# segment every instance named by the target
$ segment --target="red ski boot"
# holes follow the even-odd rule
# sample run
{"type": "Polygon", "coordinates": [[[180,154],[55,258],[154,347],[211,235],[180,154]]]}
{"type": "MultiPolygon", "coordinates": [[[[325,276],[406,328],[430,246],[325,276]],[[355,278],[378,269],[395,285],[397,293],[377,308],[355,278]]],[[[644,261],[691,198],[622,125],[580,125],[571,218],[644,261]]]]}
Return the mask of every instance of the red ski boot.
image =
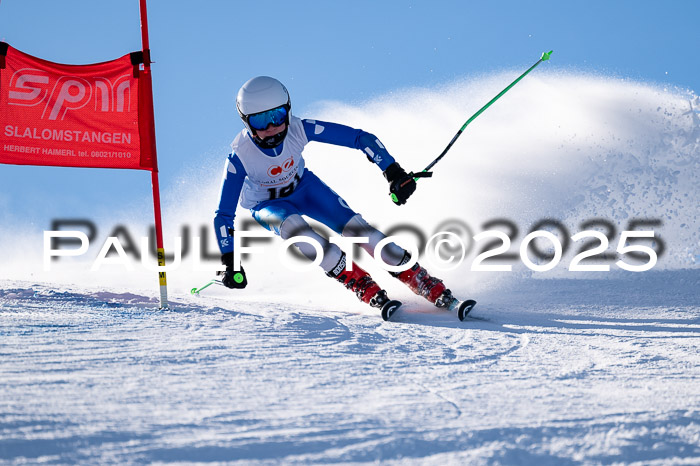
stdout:
{"type": "MultiPolygon", "coordinates": [[[[416,294],[424,297],[436,306],[443,308],[450,308],[457,301],[441,280],[435,277],[431,277],[425,268],[416,263],[409,269],[402,272],[395,272],[391,274],[409,287],[416,294]]],[[[410,256],[404,258],[403,263],[407,263],[410,256]]]]}
{"type": "Polygon", "coordinates": [[[373,307],[381,309],[383,319],[387,321],[402,303],[389,299],[385,290],[381,289],[368,273],[353,262],[351,271],[346,270],[346,257],[344,252],[335,268],[327,273],[328,276],[335,279],[344,285],[348,289],[354,292],[361,301],[366,303],[373,307]]]}
{"type": "MultiPolygon", "coordinates": [[[[405,284],[415,293],[426,298],[437,307],[449,309],[451,311],[456,311],[460,321],[463,321],[477,303],[472,299],[461,301],[454,297],[449,289],[447,289],[441,280],[430,276],[427,271],[417,263],[409,269],[402,272],[391,272],[391,274],[405,284]]],[[[410,259],[410,255],[406,252],[400,265],[408,263],[410,259]]]]}

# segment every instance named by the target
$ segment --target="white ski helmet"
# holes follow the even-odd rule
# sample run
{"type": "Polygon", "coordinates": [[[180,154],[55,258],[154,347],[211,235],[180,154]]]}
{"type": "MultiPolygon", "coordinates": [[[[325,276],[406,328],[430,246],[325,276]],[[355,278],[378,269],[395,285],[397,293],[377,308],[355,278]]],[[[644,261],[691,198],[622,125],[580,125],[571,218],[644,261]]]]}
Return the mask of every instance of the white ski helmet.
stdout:
{"type": "MultiPolygon", "coordinates": [[[[266,76],[259,76],[251,79],[242,86],[238,92],[236,100],[237,110],[249,133],[258,145],[267,148],[275,147],[281,143],[286,136],[291,112],[291,103],[288,91],[283,84],[276,79],[266,76]],[[257,135],[255,127],[251,126],[250,116],[258,115],[281,107],[287,111],[281,113],[287,126],[281,133],[261,140],[257,135]]],[[[278,124],[274,117],[279,117],[280,113],[276,115],[270,115],[272,124],[278,124]]],[[[256,129],[265,129],[261,127],[256,129]]]]}

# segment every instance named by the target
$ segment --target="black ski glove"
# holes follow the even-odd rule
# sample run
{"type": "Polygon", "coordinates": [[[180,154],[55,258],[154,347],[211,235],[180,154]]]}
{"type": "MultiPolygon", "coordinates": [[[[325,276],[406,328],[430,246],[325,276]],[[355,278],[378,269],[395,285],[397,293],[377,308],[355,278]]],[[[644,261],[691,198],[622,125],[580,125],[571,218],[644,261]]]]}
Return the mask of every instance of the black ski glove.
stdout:
{"type": "Polygon", "coordinates": [[[226,271],[218,272],[218,275],[222,275],[222,282],[224,286],[233,289],[244,289],[247,285],[247,278],[243,268],[241,265],[240,271],[234,271],[233,266],[233,252],[222,254],[222,264],[226,266],[226,271]]]}
{"type": "Polygon", "coordinates": [[[413,177],[405,172],[398,163],[395,162],[390,165],[387,168],[383,173],[385,177],[390,184],[390,192],[392,195],[392,201],[397,205],[405,204],[408,198],[412,195],[416,188],[416,183],[413,177]]]}

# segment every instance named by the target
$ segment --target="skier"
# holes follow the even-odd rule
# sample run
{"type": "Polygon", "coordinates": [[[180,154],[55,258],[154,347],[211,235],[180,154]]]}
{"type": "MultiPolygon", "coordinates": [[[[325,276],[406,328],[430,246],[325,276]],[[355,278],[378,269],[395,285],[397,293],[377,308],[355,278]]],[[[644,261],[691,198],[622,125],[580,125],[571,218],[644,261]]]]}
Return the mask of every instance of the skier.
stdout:
{"type": "MultiPolygon", "coordinates": [[[[390,300],[368,273],[354,263],[349,271],[345,253],[313,230],[302,216],[312,217],[343,236],[370,238],[360,246],[373,256],[376,245],[386,236],[370,225],[339,196],[306,167],[302,152],[307,143],[314,141],[359,149],[383,171],[396,204],[403,205],[416,189],[416,182],[392,157],[381,142],[372,134],[340,124],[299,118],[291,114],[291,101],[286,87],[273,77],[261,76],[250,79],[239,89],[236,101],[237,109],[245,127],[234,139],[224,172],[220,198],[214,224],[223,263],[226,267],[221,281],[228,288],[244,288],[248,282],[244,269],[235,272],[233,265],[233,246],[234,216],[238,204],[250,210],[255,220],[264,227],[285,239],[295,236],[306,236],[322,245],[324,253],[320,266],[328,276],[340,282],[362,301],[382,310],[382,315],[386,320],[401,303],[390,300]]],[[[453,307],[457,301],[441,281],[431,275],[416,262],[407,270],[391,274],[417,293],[438,307],[453,307]]],[[[389,265],[405,265],[412,259],[409,253],[394,243],[390,243],[381,251],[382,260],[389,265]]],[[[299,242],[294,244],[307,258],[315,259],[316,252],[311,244],[299,242]]]]}

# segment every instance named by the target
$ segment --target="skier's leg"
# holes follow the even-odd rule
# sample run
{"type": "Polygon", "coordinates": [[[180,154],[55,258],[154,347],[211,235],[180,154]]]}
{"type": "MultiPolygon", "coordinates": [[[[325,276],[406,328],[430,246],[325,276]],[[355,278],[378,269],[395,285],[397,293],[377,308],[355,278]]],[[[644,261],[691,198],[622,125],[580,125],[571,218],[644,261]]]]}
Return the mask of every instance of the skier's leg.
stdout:
{"type": "MultiPolygon", "coordinates": [[[[285,240],[297,236],[303,236],[319,243],[324,253],[320,266],[326,273],[339,262],[342,252],[339,247],[317,233],[309,225],[301,216],[297,208],[291,203],[284,201],[277,201],[252,210],[253,216],[262,226],[278,235],[285,240]]],[[[309,243],[300,241],[294,244],[304,256],[313,261],[316,257],[316,249],[309,243]]]]}
{"type": "MultiPolygon", "coordinates": [[[[297,205],[303,205],[303,213],[330,227],[335,231],[345,236],[369,237],[369,242],[361,245],[373,257],[376,245],[386,236],[367,223],[360,215],[353,211],[343,199],[311,172],[307,171],[304,177],[304,186],[298,189],[290,196],[302,201],[297,205]]],[[[453,300],[451,293],[440,280],[430,276],[425,269],[418,264],[414,264],[412,268],[400,273],[391,273],[417,294],[423,296],[437,306],[448,306],[453,300]]],[[[384,247],[381,254],[385,263],[391,265],[398,265],[407,264],[412,256],[393,242],[384,247]]],[[[347,283],[354,283],[350,277],[347,283]]]]}
{"type": "MultiPolygon", "coordinates": [[[[295,214],[288,217],[281,225],[281,238],[288,239],[297,236],[301,236],[313,239],[321,245],[324,254],[320,266],[328,275],[338,268],[338,264],[342,263],[345,269],[344,252],[335,244],[331,243],[324,237],[315,232],[307,222],[299,215],[295,214]]],[[[299,242],[294,245],[309,259],[314,260],[316,255],[316,250],[310,244],[303,242],[299,242]]]]}
{"type": "MultiPolygon", "coordinates": [[[[388,301],[386,292],[379,287],[369,274],[356,264],[352,263],[352,270],[347,270],[346,256],[337,245],[331,243],[323,237],[317,234],[299,214],[292,214],[282,222],[280,229],[281,237],[287,239],[297,236],[302,236],[314,239],[323,247],[324,255],[320,265],[329,277],[337,280],[347,288],[355,293],[358,299],[375,307],[380,307],[388,301]]],[[[294,243],[304,255],[313,260],[317,251],[309,244],[304,242],[294,243]]]]}
{"type": "MultiPolygon", "coordinates": [[[[276,233],[284,239],[288,239],[297,236],[303,236],[317,241],[325,253],[320,265],[328,276],[339,281],[347,288],[355,293],[360,300],[374,307],[381,307],[389,301],[385,292],[372,279],[370,275],[356,264],[352,264],[352,271],[345,270],[347,265],[345,255],[338,246],[332,243],[314,231],[302,217],[294,205],[286,201],[271,202],[258,209],[253,209],[253,215],[256,220],[267,229],[276,233]]],[[[309,259],[314,260],[317,252],[313,246],[305,242],[299,242],[294,245],[309,259]]]]}
{"type": "Polygon", "coordinates": [[[326,273],[328,276],[338,281],[348,289],[354,292],[360,300],[374,307],[381,307],[389,301],[386,291],[382,289],[372,278],[369,274],[355,263],[352,263],[352,270],[348,270],[347,265],[347,261],[345,253],[341,253],[341,257],[336,266],[326,273]]]}
{"type": "MultiPolygon", "coordinates": [[[[360,214],[355,214],[345,225],[342,230],[341,235],[347,237],[368,237],[368,242],[358,244],[373,257],[377,244],[387,237],[384,234],[365,221],[360,214]]],[[[392,242],[384,247],[381,252],[381,260],[388,265],[395,266],[400,264],[407,253],[404,249],[392,242]]]]}
{"type": "Polygon", "coordinates": [[[449,289],[447,289],[442,280],[430,275],[427,270],[418,263],[416,263],[409,269],[402,272],[390,272],[392,276],[398,278],[401,282],[405,284],[415,293],[426,298],[430,302],[439,307],[449,307],[455,299],[449,289]]]}
{"type": "MultiPolygon", "coordinates": [[[[430,302],[440,307],[448,307],[454,299],[451,292],[440,279],[430,276],[426,269],[416,263],[410,268],[402,272],[389,272],[405,284],[415,293],[426,298],[430,302]]],[[[360,245],[372,256],[377,244],[387,236],[368,224],[360,215],[355,215],[346,225],[343,230],[343,236],[368,237],[369,241],[360,245]]],[[[410,253],[392,242],[386,245],[381,252],[381,260],[388,265],[400,265],[407,264],[411,258],[410,253]]]]}
{"type": "MultiPolygon", "coordinates": [[[[344,236],[368,237],[370,242],[360,245],[373,256],[376,245],[385,238],[384,234],[370,225],[358,214],[349,207],[346,201],[325,184],[314,174],[307,169],[302,184],[288,199],[295,198],[296,205],[303,206],[302,214],[310,217],[326,225],[344,236]]],[[[409,269],[403,272],[391,274],[407,285],[412,291],[424,297],[437,306],[444,307],[448,306],[455,300],[440,279],[430,276],[425,268],[416,263],[409,269]]],[[[409,253],[394,243],[390,243],[382,249],[381,258],[388,265],[400,265],[407,264],[411,258],[409,253]]],[[[354,283],[349,277],[347,283],[354,283]]]]}
{"type": "Polygon", "coordinates": [[[294,198],[295,204],[299,206],[301,214],[309,217],[327,226],[334,231],[341,234],[343,229],[347,222],[357,214],[347,203],[344,199],[324,183],[312,172],[307,169],[300,185],[295,191],[290,198],[294,198]]]}
{"type": "MultiPolygon", "coordinates": [[[[338,233],[340,233],[349,220],[357,215],[339,195],[324,183],[312,172],[307,170],[300,185],[288,199],[294,202],[299,208],[301,214],[312,218],[327,226],[338,233]]],[[[333,256],[335,261],[331,267],[326,269],[327,275],[338,280],[345,286],[357,294],[358,298],[374,306],[379,307],[388,300],[384,291],[372,280],[371,276],[354,262],[352,264],[352,270],[347,270],[347,260],[345,254],[333,256]]]]}

